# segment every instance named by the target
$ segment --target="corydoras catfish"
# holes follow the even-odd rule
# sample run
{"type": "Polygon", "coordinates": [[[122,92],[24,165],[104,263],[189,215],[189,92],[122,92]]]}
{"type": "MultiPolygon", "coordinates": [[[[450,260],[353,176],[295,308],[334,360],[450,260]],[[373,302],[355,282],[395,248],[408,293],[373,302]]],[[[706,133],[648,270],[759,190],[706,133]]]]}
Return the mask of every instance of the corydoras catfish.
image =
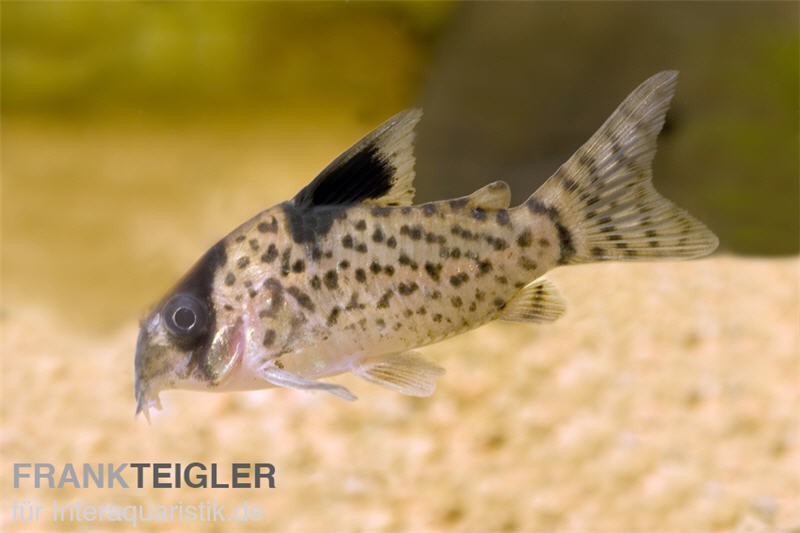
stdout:
{"type": "Polygon", "coordinates": [[[651,181],[656,142],[675,88],[678,73],[668,70],[655,75],[636,88],[583,146],[522,204],[510,208],[510,188],[502,181],[493,182],[465,197],[414,205],[414,129],[422,114],[419,110],[404,111],[387,121],[331,163],[292,199],[260,212],[214,245],[142,321],[135,359],[135,391],[139,413],[157,405],[160,390],[175,388],[225,391],[259,389],[273,386],[325,391],[349,401],[356,398],[346,387],[320,379],[347,372],[406,395],[429,396],[444,371],[412,350],[494,321],[547,322],[562,316],[565,305],[543,273],[557,266],[600,261],[633,261],[698,258],[714,251],[718,239],[701,223],[658,194],[651,181]]]}

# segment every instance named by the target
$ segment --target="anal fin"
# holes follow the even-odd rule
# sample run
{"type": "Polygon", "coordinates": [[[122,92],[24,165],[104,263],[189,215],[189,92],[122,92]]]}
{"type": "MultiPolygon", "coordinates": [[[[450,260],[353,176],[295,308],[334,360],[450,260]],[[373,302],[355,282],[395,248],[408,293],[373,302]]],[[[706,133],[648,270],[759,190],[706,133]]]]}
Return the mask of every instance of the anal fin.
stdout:
{"type": "Polygon", "coordinates": [[[358,398],[345,387],[340,385],[312,380],[279,368],[270,363],[268,363],[259,369],[260,374],[263,379],[272,384],[277,386],[305,390],[321,390],[348,401],[353,401],[358,398]]]}
{"type": "Polygon", "coordinates": [[[445,373],[444,369],[429,362],[414,352],[402,352],[364,359],[351,372],[365,380],[406,395],[418,397],[426,397],[432,395],[436,387],[436,379],[440,377],[445,373]]]}
{"type": "Polygon", "coordinates": [[[544,277],[539,279],[521,289],[506,305],[502,313],[498,318],[505,321],[542,323],[554,321],[563,315],[566,309],[565,303],[552,283],[544,277]]]}

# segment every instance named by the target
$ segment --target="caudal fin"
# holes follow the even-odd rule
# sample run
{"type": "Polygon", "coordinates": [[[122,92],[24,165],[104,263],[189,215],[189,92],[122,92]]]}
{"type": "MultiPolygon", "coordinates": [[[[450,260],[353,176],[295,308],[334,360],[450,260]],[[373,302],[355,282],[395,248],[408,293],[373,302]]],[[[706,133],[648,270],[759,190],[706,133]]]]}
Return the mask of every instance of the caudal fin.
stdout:
{"type": "Polygon", "coordinates": [[[659,194],[653,186],[651,164],[656,151],[656,138],[664,123],[664,118],[675,89],[678,73],[674,71],[665,71],[651,77],[634,90],[620,105],[595,134],[532,195],[528,203],[545,209],[558,219],[559,231],[568,243],[561,259],[562,264],[609,260],[688,259],[710,254],[718,245],[718,238],[700,222],[659,194]]]}

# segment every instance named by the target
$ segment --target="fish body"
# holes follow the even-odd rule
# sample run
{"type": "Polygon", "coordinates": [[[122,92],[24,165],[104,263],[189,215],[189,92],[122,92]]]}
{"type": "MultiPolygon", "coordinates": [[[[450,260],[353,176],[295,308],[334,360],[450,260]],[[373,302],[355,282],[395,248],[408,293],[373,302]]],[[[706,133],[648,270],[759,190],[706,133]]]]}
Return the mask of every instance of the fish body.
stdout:
{"type": "Polygon", "coordinates": [[[291,200],[262,211],[215,244],[142,322],[135,362],[138,413],[158,404],[158,391],[172,387],[215,391],[242,390],[279,386],[325,391],[346,399],[356,399],[345,387],[319,379],[347,372],[402,393],[417,396],[430,396],[443,370],[411,350],[463,332],[497,319],[524,322],[548,322],[564,314],[564,305],[551,283],[541,276],[554,266],[599,261],[697,258],[715,250],[718,240],[704,225],[659,195],[651,184],[651,168],[656,139],[675,88],[677,72],[661,72],[640,85],[585,144],[521,205],[511,207],[509,186],[498,180],[463,198],[413,205],[413,132],[422,112],[408,110],[387,121],[334,161],[291,200]]]}

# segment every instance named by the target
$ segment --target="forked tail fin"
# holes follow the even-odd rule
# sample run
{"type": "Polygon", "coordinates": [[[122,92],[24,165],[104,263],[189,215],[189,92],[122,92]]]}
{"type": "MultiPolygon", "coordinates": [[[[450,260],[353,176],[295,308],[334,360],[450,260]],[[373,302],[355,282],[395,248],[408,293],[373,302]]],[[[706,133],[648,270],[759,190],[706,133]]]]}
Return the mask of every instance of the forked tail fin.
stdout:
{"type": "Polygon", "coordinates": [[[561,233],[569,240],[568,253],[562,254],[561,263],[579,263],[593,261],[617,260],[690,259],[710,254],[718,245],[718,238],[700,222],[659,194],[653,186],[651,165],[656,149],[656,138],[664,123],[664,118],[675,89],[678,73],[674,71],[664,71],[651,77],[634,90],[620,105],[597,132],[528,199],[529,208],[535,204],[557,214],[561,233]]]}

